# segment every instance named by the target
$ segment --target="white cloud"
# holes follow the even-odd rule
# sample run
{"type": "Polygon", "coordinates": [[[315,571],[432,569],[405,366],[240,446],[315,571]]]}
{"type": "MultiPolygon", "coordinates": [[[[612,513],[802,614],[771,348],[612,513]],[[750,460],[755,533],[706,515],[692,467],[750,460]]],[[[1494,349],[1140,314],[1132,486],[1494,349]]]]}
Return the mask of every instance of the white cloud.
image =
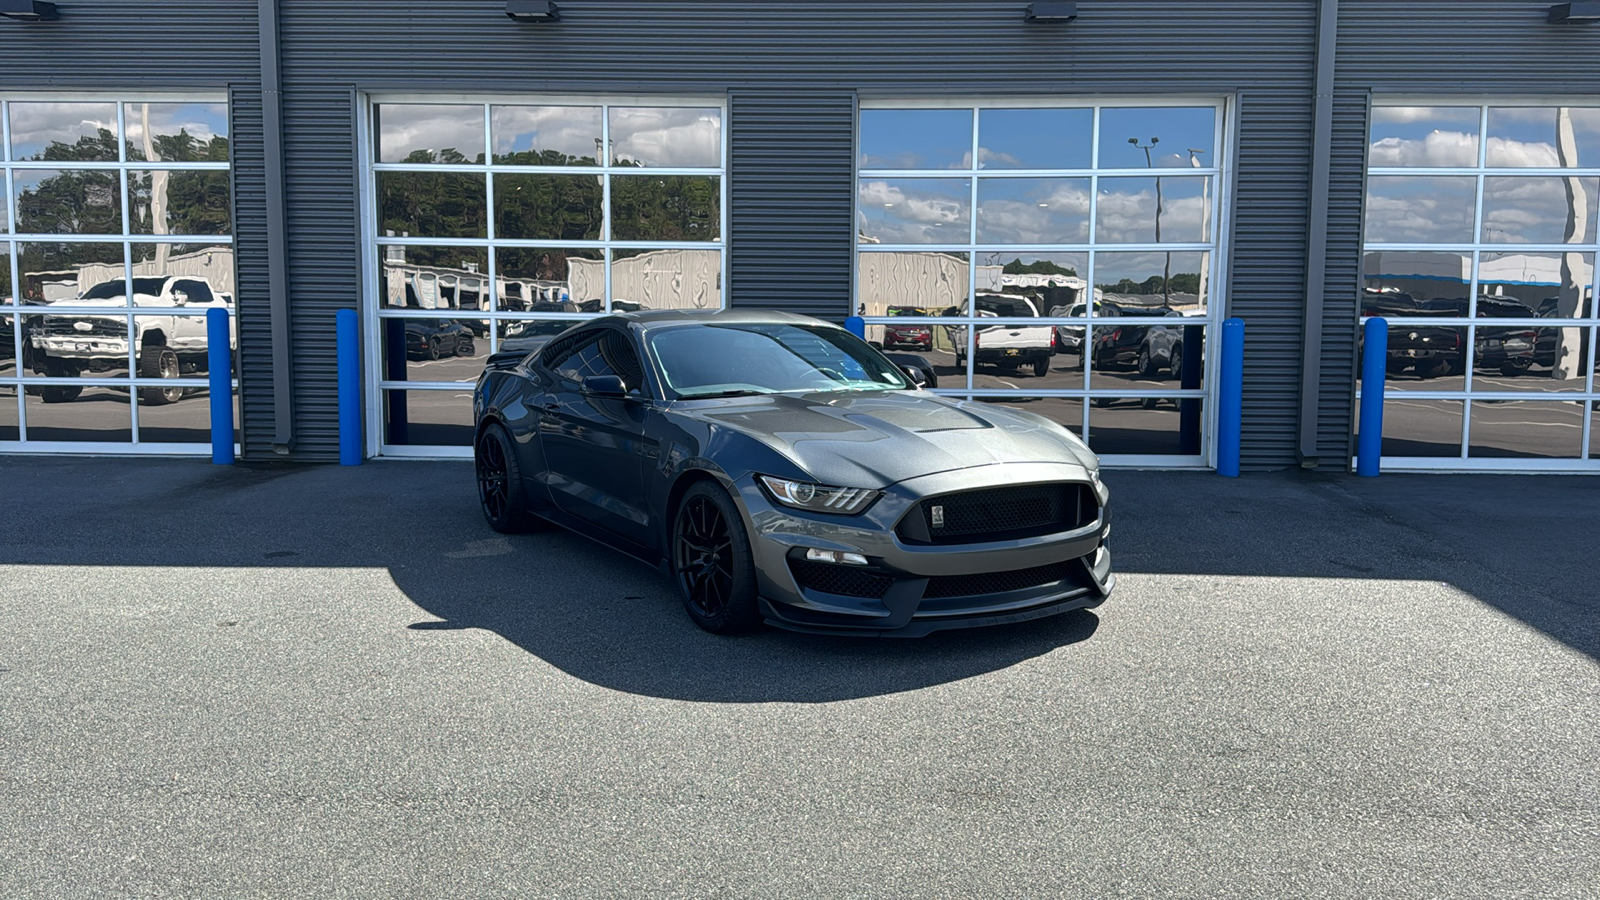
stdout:
{"type": "Polygon", "coordinates": [[[566,155],[583,158],[596,158],[596,142],[601,134],[601,110],[597,107],[561,107],[495,106],[492,112],[492,128],[495,155],[503,155],[530,150],[553,150],[566,155]]]}
{"type": "Polygon", "coordinates": [[[610,132],[615,158],[658,167],[717,167],[721,158],[721,119],[719,110],[690,108],[611,108],[610,132]]]}
{"type": "MultiPolygon", "coordinates": [[[[1136,192],[1102,188],[1098,205],[1096,233],[1097,244],[1155,242],[1158,203],[1156,190],[1152,185],[1136,192]]],[[[1161,238],[1163,242],[1196,242],[1205,240],[1206,201],[1202,196],[1200,178],[1180,179],[1164,178],[1160,205],[1161,238]]],[[[1105,179],[1101,185],[1116,184],[1115,180],[1105,179]]]]}
{"type": "Polygon", "coordinates": [[[1435,130],[1421,140],[1387,137],[1372,143],[1369,153],[1369,165],[1376,167],[1422,166],[1433,167],[1469,167],[1477,165],[1478,148],[1476,135],[1449,131],[1435,130]]]}
{"type": "Polygon", "coordinates": [[[454,148],[471,162],[484,152],[483,107],[475,105],[407,104],[381,104],[378,115],[381,161],[397,163],[418,150],[438,151],[454,148]]]}
{"type": "Polygon", "coordinates": [[[101,128],[116,132],[116,109],[114,103],[68,103],[14,102],[10,104],[11,118],[12,159],[22,159],[37,155],[53,142],[75,144],[83,135],[94,135],[101,128]]]}
{"type": "Polygon", "coordinates": [[[969,205],[966,198],[905,189],[882,180],[863,182],[859,189],[860,228],[862,232],[884,243],[965,243],[968,239],[969,205]]]}

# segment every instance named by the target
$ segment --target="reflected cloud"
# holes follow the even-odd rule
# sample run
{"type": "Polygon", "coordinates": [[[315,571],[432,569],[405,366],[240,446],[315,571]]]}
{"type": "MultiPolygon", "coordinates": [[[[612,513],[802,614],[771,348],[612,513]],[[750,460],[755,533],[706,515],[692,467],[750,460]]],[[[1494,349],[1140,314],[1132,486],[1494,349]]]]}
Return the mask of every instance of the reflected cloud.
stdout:
{"type": "Polygon", "coordinates": [[[970,220],[970,182],[966,179],[897,179],[862,181],[858,189],[860,217],[859,228],[862,236],[880,243],[918,243],[965,242],[970,238],[967,230],[970,220]]]}
{"type": "Polygon", "coordinates": [[[721,111],[714,108],[636,108],[614,107],[610,109],[610,135],[614,164],[659,167],[719,167],[721,158],[721,111]]]}
{"type": "MultiPolygon", "coordinates": [[[[115,138],[117,128],[115,103],[102,103],[11,102],[10,106],[11,160],[41,159],[46,148],[55,143],[76,146],[84,137],[95,138],[103,131],[115,138]]],[[[84,158],[115,162],[118,153],[113,142],[106,153],[105,148],[84,158]]]]}
{"type": "Polygon", "coordinates": [[[380,104],[375,113],[379,162],[455,162],[480,163],[484,162],[484,108],[479,105],[408,104],[380,104]]]}

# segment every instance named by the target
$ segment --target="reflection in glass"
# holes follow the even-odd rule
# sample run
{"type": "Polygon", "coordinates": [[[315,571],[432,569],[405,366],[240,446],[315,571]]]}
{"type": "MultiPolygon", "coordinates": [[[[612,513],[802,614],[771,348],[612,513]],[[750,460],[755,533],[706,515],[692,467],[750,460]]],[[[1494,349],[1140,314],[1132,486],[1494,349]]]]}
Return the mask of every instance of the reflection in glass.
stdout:
{"type": "Polygon", "coordinates": [[[612,164],[620,166],[718,168],[721,162],[721,110],[714,108],[695,108],[677,107],[643,108],[612,107],[609,111],[612,164]]]}
{"type": "MultiPolygon", "coordinates": [[[[1041,355],[1028,356],[1035,348],[991,348],[984,345],[991,343],[1032,343],[1050,340],[1051,325],[979,325],[976,337],[980,355],[979,364],[974,367],[972,386],[978,390],[1011,391],[1083,390],[1086,386],[1085,373],[1078,357],[1045,353],[1041,355]],[[1002,355],[1015,349],[1019,356],[1008,359],[1002,355]]],[[[963,373],[952,383],[959,386],[963,373]]]]}
{"type": "Polygon", "coordinates": [[[127,443],[132,441],[130,396],[127,390],[101,386],[73,386],[53,389],[45,386],[31,386],[25,389],[25,414],[29,441],[105,442],[127,443]]]}
{"type": "Polygon", "coordinates": [[[1211,107],[1188,108],[1106,108],[1101,111],[1098,168],[1190,168],[1208,164],[1203,155],[1212,152],[1216,137],[1216,109],[1211,107]]]}
{"type": "MultiPolygon", "coordinates": [[[[1449,391],[1464,390],[1466,386],[1466,348],[1470,342],[1468,327],[1440,325],[1426,318],[1391,319],[1387,340],[1385,386],[1391,392],[1418,391],[1449,391]]],[[[1365,330],[1357,330],[1357,371],[1359,371],[1364,350],[1365,330]]],[[[1388,316],[1393,315],[1380,309],[1372,314],[1388,316]]],[[[1363,305],[1364,313],[1373,307],[1363,305]]]]}
{"type": "Polygon", "coordinates": [[[580,319],[535,319],[516,318],[498,320],[495,324],[499,352],[512,351],[532,351],[543,345],[545,341],[584,321],[580,319]]]}
{"type": "MultiPolygon", "coordinates": [[[[1143,252],[1097,253],[1095,257],[1095,280],[1098,301],[1126,307],[1129,315],[1142,314],[1139,310],[1164,308],[1190,313],[1204,310],[1209,300],[1209,253],[1198,251],[1147,251],[1143,252]]],[[[1123,310],[1106,311],[1113,315],[1123,310]]],[[[1095,315],[1102,314],[1097,307],[1095,315]]]]}
{"type": "Polygon", "coordinates": [[[49,160],[114,162],[118,160],[116,107],[114,103],[13,102],[9,104],[10,115],[11,161],[49,160]]]}
{"type": "Polygon", "coordinates": [[[383,171],[376,173],[380,227],[386,234],[422,237],[487,238],[487,202],[485,176],[479,173],[383,171]]]}
{"type": "Polygon", "coordinates": [[[16,330],[16,319],[14,315],[7,314],[0,317],[0,379],[17,377],[18,346],[17,341],[19,336],[16,330]]]}
{"type": "Polygon", "coordinates": [[[122,218],[120,176],[116,171],[100,170],[20,169],[13,172],[16,196],[16,232],[23,233],[71,235],[78,234],[121,234],[122,218]]]}
{"type": "Polygon", "coordinates": [[[408,245],[390,245],[380,248],[383,255],[379,274],[383,307],[390,308],[483,310],[486,306],[488,261],[486,248],[472,247],[432,247],[408,245]]]}
{"type": "Polygon", "coordinates": [[[436,163],[484,163],[484,107],[479,105],[411,104],[379,104],[375,110],[378,162],[419,164],[436,163]]]}
{"type": "Polygon", "coordinates": [[[1480,254],[1478,314],[1501,318],[1576,318],[1590,315],[1594,260],[1593,252],[1552,253],[1497,251],[1485,251],[1480,254]]]}
{"type": "Polygon", "coordinates": [[[13,304],[17,299],[13,290],[11,274],[10,253],[11,244],[7,242],[0,242],[0,304],[13,304]]]}
{"type": "Polygon", "coordinates": [[[1088,241],[1088,219],[1091,196],[1089,178],[982,178],[978,183],[977,243],[1014,244],[1084,243],[1088,241]]]}
{"type": "Polygon", "coordinates": [[[169,162],[228,161],[230,152],[227,108],[225,103],[139,103],[124,103],[124,113],[127,132],[127,160],[132,161],[165,161],[169,162]]]}
{"type": "Polygon", "coordinates": [[[1090,387],[1098,391],[1119,390],[1200,389],[1203,385],[1204,373],[1203,358],[1205,334],[1202,317],[1187,317],[1168,312],[1161,321],[1149,322],[1149,316],[1163,316],[1163,311],[1116,307],[1108,302],[1102,304],[1101,314],[1109,314],[1119,308],[1127,315],[1138,315],[1145,318],[1145,322],[1097,326],[1091,329],[1090,362],[1093,371],[1090,387]]]}
{"type": "MultiPolygon", "coordinates": [[[[21,439],[20,428],[20,416],[17,398],[17,387],[10,385],[0,385],[0,442],[17,441],[21,439]]],[[[5,374],[4,363],[0,363],[0,378],[5,374]]]]}
{"type": "Polygon", "coordinates": [[[1098,243],[1202,242],[1209,240],[1210,212],[1210,179],[1203,177],[1163,177],[1159,178],[1102,178],[1099,182],[1099,201],[1097,206],[1096,239],[1098,243]]]}
{"type": "Polygon", "coordinates": [[[1369,176],[1365,213],[1366,240],[1375,243],[1470,243],[1473,239],[1476,198],[1476,178],[1469,176],[1375,176],[1369,176]]]}
{"type": "MultiPolygon", "coordinates": [[[[209,443],[211,439],[210,422],[210,395],[207,386],[188,389],[186,401],[179,403],[151,403],[141,391],[138,398],[139,440],[146,443],[209,443]]],[[[233,404],[234,434],[240,434],[240,416],[237,396],[235,395],[233,404]]]]}
{"type": "MultiPolygon", "coordinates": [[[[1373,167],[1474,167],[1478,163],[1480,120],[1480,109],[1473,107],[1374,107],[1371,111],[1370,142],[1368,164],[1373,167]]],[[[1490,153],[1494,152],[1491,140],[1490,153]]]]}
{"type": "Polygon", "coordinates": [[[1097,455],[1118,454],[1198,456],[1202,450],[1202,424],[1203,400],[1196,398],[1151,403],[1139,398],[1097,398],[1092,399],[1089,417],[1088,445],[1097,455]]]}
{"type": "MultiPolygon", "coordinates": [[[[25,304],[48,303],[67,305],[80,295],[108,281],[125,279],[124,245],[120,243],[103,243],[31,242],[17,245],[21,300],[25,304]]],[[[100,300],[122,297],[123,292],[118,289],[100,300]]],[[[118,305],[126,305],[124,299],[118,301],[118,305]]],[[[106,305],[99,301],[93,305],[106,305]]]]}
{"type": "MultiPolygon", "coordinates": [[[[47,378],[126,378],[129,373],[129,324],[126,315],[52,315],[30,316],[24,320],[28,344],[26,350],[29,362],[25,376],[47,378]]],[[[64,402],[74,399],[81,388],[71,387],[40,388],[46,402],[64,402]]],[[[118,294],[113,300],[119,304],[125,303],[121,281],[103,283],[100,287],[118,294]]]]}
{"type": "Polygon", "coordinates": [[[232,232],[229,172],[225,171],[147,171],[129,170],[128,175],[128,206],[130,217],[130,234],[228,235],[232,232]]]}
{"type": "Polygon", "coordinates": [[[513,312],[601,312],[605,310],[604,252],[598,249],[522,248],[495,248],[495,260],[499,310],[513,312]]]}
{"type": "Polygon", "coordinates": [[[716,241],[720,235],[720,178],[714,176],[656,175],[615,175],[611,180],[612,239],[635,241],[716,241]]]}
{"type": "Polygon", "coordinates": [[[1083,433],[1083,400],[1078,398],[1055,397],[1027,398],[1003,395],[977,395],[974,399],[983,402],[1042,416],[1061,425],[1081,438],[1083,433]]]}
{"type": "Polygon", "coordinates": [[[1595,243],[1596,198],[1600,195],[1600,178],[1512,176],[1502,177],[1489,176],[1484,179],[1484,200],[1482,240],[1487,243],[1595,243]]]}
{"type": "Polygon", "coordinates": [[[979,112],[979,169],[1088,169],[1091,165],[1093,109],[1039,109],[984,109],[979,112]]]}
{"type": "MultiPolygon", "coordinates": [[[[1456,457],[1460,456],[1464,401],[1386,397],[1384,403],[1381,455],[1385,457],[1456,457]]],[[[1359,421],[1356,430],[1359,435],[1359,421]]]]}
{"type": "Polygon", "coordinates": [[[602,133],[601,107],[525,106],[494,106],[491,110],[491,131],[493,142],[493,164],[553,166],[598,166],[598,150],[602,133]]]}
{"type": "MultiPolygon", "coordinates": [[[[970,255],[963,252],[930,252],[889,251],[859,253],[857,272],[859,307],[856,313],[863,316],[924,315],[937,316],[958,315],[970,292],[970,255]]],[[[942,329],[935,329],[934,338],[937,343],[942,329]]]]}
{"type": "Polygon", "coordinates": [[[481,319],[429,317],[384,319],[382,350],[385,379],[417,382],[473,382],[483,370],[484,361],[490,352],[490,321],[481,319]]]}
{"type": "Polygon", "coordinates": [[[1417,315],[1418,306],[1437,299],[1457,300],[1463,303],[1470,292],[1472,257],[1470,252],[1388,250],[1375,250],[1364,253],[1363,264],[1366,292],[1362,304],[1362,314],[1392,317],[1417,315]]]}
{"type": "Polygon", "coordinates": [[[11,232],[11,214],[12,206],[9,200],[8,188],[3,170],[0,170],[0,234],[5,234],[11,232]]]}
{"type": "Polygon", "coordinates": [[[972,144],[972,111],[960,109],[862,109],[859,116],[859,169],[949,169],[970,168],[972,144]]]}
{"type": "Polygon", "coordinates": [[[1477,399],[1471,403],[1471,423],[1468,458],[1543,458],[1576,459],[1581,457],[1584,402],[1534,402],[1518,400],[1501,401],[1477,399]]]}
{"type": "Polygon", "coordinates": [[[861,181],[858,187],[858,240],[865,243],[903,244],[967,242],[970,238],[971,216],[970,179],[958,178],[943,179],[921,178],[917,179],[874,179],[861,181]]]}
{"type": "Polygon", "coordinates": [[[429,445],[471,447],[474,433],[471,388],[467,384],[457,388],[438,390],[417,389],[384,391],[386,443],[397,445],[429,445]]]}
{"type": "Polygon", "coordinates": [[[507,239],[540,239],[599,240],[603,234],[604,204],[602,179],[597,176],[575,176],[538,174],[516,175],[499,174],[495,177],[496,237],[507,239]]]}
{"type": "Polygon", "coordinates": [[[656,250],[620,249],[612,250],[611,291],[611,307],[613,311],[628,311],[642,309],[717,309],[722,307],[720,251],[677,248],[656,250]]]}
{"type": "Polygon", "coordinates": [[[1485,163],[1491,167],[1526,167],[1567,168],[1600,165],[1600,108],[1541,107],[1529,108],[1492,108],[1488,109],[1488,142],[1485,163]]]}

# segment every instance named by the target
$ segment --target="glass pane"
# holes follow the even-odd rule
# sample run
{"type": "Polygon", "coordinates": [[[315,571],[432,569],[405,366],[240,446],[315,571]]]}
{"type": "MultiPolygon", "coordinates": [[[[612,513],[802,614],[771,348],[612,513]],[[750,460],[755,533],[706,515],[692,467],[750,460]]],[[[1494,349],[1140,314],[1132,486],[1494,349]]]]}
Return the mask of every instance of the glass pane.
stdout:
{"type": "Polygon", "coordinates": [[[535,174],[519,175],[495,175],[496,236],[503,239],[568,240],[601,240],[604,215],[603,179],[599,176],[580,175],[576,176],[535,174]]]}
{"type": "MultiPolygon", "coordinates": [[[[1485,322],[1473,328],[1474,364],[1474,389],[1480,391],[1530,391],[1583,390],[1584,382],[1580,358],[1587,359],[1579,329],[1544,328],[1525,325],[1493,325],[1485,322]],[[1554,364],[1559,357],[1564,363],[1560,368],[1554,364]]],[[[1479,297],[1480,321],[1501,302],[1499,298],[1479,297]]]]}
{"type": "Polygon", "coordinates": [[[1184,320],[1188,317],[1170,316],[1165,322],[1093,327],[1091,331],[1092,343],[1090,348],[1092,375],[1089,387],[1097,391],[1115,390],[1128,391],[1195,389],[1204,387],[1203,360],[1206,333],[1199,319],[1184,320]]]}
{"type": "Polygon", "coordinates": [[[979,112],[979,169],[1088,169],[1091,165],[1093,109],[984,109],[979,112]]]}
{"type": "MultiPolygon", "coordinates": [[[[138,392],[139,440],[146,443],[182,443],[207,444],[211,441],[210,418],[211,397],[208,387],[186,388],[183,402],[170,403],[162,401],[161,395],[145,391],[138,392]]],[[[240,435],[240,417],[237,396],[232,397],[234,435],[240,435]]]]}
{"type": "Polygon", "coordinates": [[[15,231],[22,233],[72,235],[77,234],[122,234],[121,181],[117,171],[93,170],[36,170],[14,170],[14,185],[17,196],[15,231]]]}
{"type": "Polygon", "coordinates": [[[493,142],[493,163],[500,164],[553,166],[598,166],[599,148],[602,139],[601,107],[521,106],[493,106],[491,112],[491,127],[493,142]]]}
{"type": "Polygon", "coordinates": [[[1085,243],[1088,239],[1088,220],[1091,195],[1089,178],[985,178],[978,181],[978,243],[1015,244],[1085,243]]]}
{"type": "Polygon", "coordinates": [[[618,175],[611,178],[612,236],[615,240],[638,241],[716,241],[720,236],[720,178],[715,176],[653,175],[642,176],[618,175]]]}
{"type": "Polygon", "coordinates": [[[865,316],[914,315],[944,316],[959,315],[970,293],[970,255],[962,252],[891,252],[859,252],[857,274],[859,305],[857,314],[865,316]]]}
{"type": "Polygon", "coordinates": [[[1437,300],[1432,308],[1445,309],[1456,305],[1464,316],[1466,299],[1470,291],[1472,256],[1470,252],[1447,252],[1392,250],[1378,250],[1365,253],[1363,259],[1366,292],[1362,304],[1362,315],[1395,316],[1417,315],[1417,309],[1437,300]]]}
{"type": "Polygon", "coordinates": [[[1595,243],[1596,198],[1600,195],[1600,178],[1589,177],[1577,178],[1523,176],[1485,177],[1482,240],[1487,243],[1595,243]]]}
{"type": "Polygon", "coordinates": [[[127,130],[127,159],[131,161],[166,161],[170,162],[227,161],[231,157],[226,103],[140,103],[124,103],[124,119],[127,130]]]}
{"type": "Polygon", "coordinates": [[[122,315],[46,315],[26,317],[25,323],[28,340],[29,376],[49,378],[124,378],[128,376],[129,362],[128,319],[122,315]]]}
{"type": "Polygon", "coordinates": [[[383,258],[380,271],[384,306],[420,309],[481,309],[481,294],[486,288],[488,261],[486,248],[460,247],[427,247],[408,245],[390,245],[380,248],[383,258]]]}
{"type": "Polygon", "coordinates": [[[1022,397],[1003,395],[980,395],[973,398],[981,402],[1002,406],[1045,417],[1061,425],[1081,437],[1083,432],[1083,400],[1078,398],[1046,397],[1022,397]]]}
{"type": "Polygon", "coordinates": [[[1096,243],[1204,242],[1209,240],[1210,222],[1210,179],[1201,177],[1164,177],[1160,178],[1102,178],[1099,182],[1099,199],[1096,218],[1096,243]]]}
{"type": "MultiPolygon", "coordinates": [[[[1392,318],[1388,325],[1385,383],[1389,391],[1464,391],[1466,385],[1464,348],[1468,345],[1468,327],[1439,325],[1425,318],[1392,318]]],[[[1365,330],[1357,331],[1357,366],[1360,373],[1364,351],[1365,330]]],[[[1370,299],[1363,307],[1363,315],[1376,308],[1378,315],[1393,315],[1381,306],[1373,306],[1370,299]]],[[[1390,295],[1368,293],[1368,297],[1387,303],[1390,295]]]]}
{"type": "Polygon", "coordinates": [[[7,242],[0,242],[0,304],[14,304],[16,299],[12,284],[10,250],[12,245],[7,242]]]}
{"type": "Polygon", "coordinates": [[[115,103],[11,102],[9,106],[11,133],[11,161],[56,160],[113,162],[119,160],[115,103]]]}
{"type": "Polygon", "coordinates": [[[1083,252],[1073,253],[1026,253],[991,251],[982,253],[983,262],[977,269],[977,287],[980,292],[1022,292],[1044,301],[1038,304],[1042,315],[1057,316],[1069,315],[1068,309],[1080,299],[1088,269],[1088,254],[1083,252]]]}
{"type": "Polygon", "coordinates": [[[1600,163],[1600,108],[1536,107],[1532,108],[1489,108],[1488,113],[1488,141],[1485,164],[1492,167],[1593,167],[1600,163]]]}
{"type": "Polygon", "coordinates": [[[514,312],[603,312],[605,295],[604,252],[597,249],[517,248],[495,248],[499,310],[514,312]]]}
{"type": "Polygon", "coordinates": [[[1472,458],[1543,458],[1576,459],[1581,456],[1584,404],[1580,402],[1550,402],[1474,400],[1471,406],[1471,426],[1468,455],[1472,458]]]}
{"type": "Polygon", "coordinates": [[[1096,397],[1091,400],[1088,445],[1097,454],[1150,454],[1196,456],[1202,452],[1203,401],[1198,398],[1184,398],[1175,402],[1148,399],[1096,397]]]}
{"type": "Polygon", "coordinates": [[[1405,176],[1369,176],[1365,216],[1366,240],[1373,243],[1469,243],[1473,240],[1476,180],[1473,176],[1405,176]]]}
{"type": "MultiPolygon", "coordinates": [[[[978,326],[976,337],[977,355],[972,384],[974,389],[1000,391],[1083,390],[1087,384],[1080,357],[1056,355],[1048,344],[1053,340],[1053,327],[1045,324],[1031,325],[1010,323],[1003,325],[978,326]]],[[[966,348],[957,344],[957,359],[964,362],[966,348]]]]}
{"type": "Polygon", "coordinates": [[[10,314],[0,316],[0,379],[13,378],[17,376],[17,357],[18,347],[17,342],[16,317],[10,314]]]}
{"type": "Polygon", "coordinates": [[[128,193],[131,234],[229,235],[232,230],[229,172],[223,171],[147,171],[129,170],[128,175],[128,193]]]}
{"type": "Polygon", "coordinates": [[[487,238],[487,204],[485,175],[444,172],[406,172],[384,171],[376,173],[380,227],[389,236],[464,238],[487,238]]]}
{"type": "Polygon", "coordinates": [[[613,251],[611,278],[611,308],[617,311],[645,309],[717,309],[723,306],[721,284],[721,252],[714,250],[680,249],[645,250],[633,249],[618,249],[613,251]]]}
{"type": "Polygon", "coordinates": [[[490,354],[490,323],[486,320],[425,317],[398,319],[384,318],[382,349],[384,378],[390,380],[448,382],[473,382],[483,370],[484,359],[490,354]]]}
{"type": "Polygon", "coordinates": [[[1594,253],[1527,253],[1503,251],[1485,251],[1480,254],[1478,314],[1502,318],[1514,317],[1577,318],[1590,315],[1594,261],[1594,253]]]}
{"type": "MultiPolygon", "coordinates": [[[[138,306],[182,306],[191,310],[211,306],[232,306],[234,293],[233,248],[227,245],[160,243],[136,243],[130,246],[138,306]],[[147,279],[155,279],[151,284],[140,284],[147,279]]],[[[119,270],[113,277],[121,277],[119,270]]],[[[105,294],[106,288],[96,293],[105,294]]]]}
{"type": "MultiPolygon", "coordinates": [[[[20,416],[17,398],[17,387],[13,385],[0,385],[0,442],[15,441],[20,440],[20,416]]],[[[3,369],[3,363],[0,363],[0,369],[3,369]]]]}
{"type": "Polygon", "coordinates": [[[972,111],[963,109],[865,109],[860,112],[859,169],[962,169],[971,167],[972,137],[972,111]]]}
{"type": "Polygon", "coordinates": [[[381,104],[375,109],[378,161],[385,163],[484,163],[484,106],[478,105],[401,104],[381,104]]]}
{"type": "Polygon", "coordinates": [[[93,291],[94,306],[105,305],[113,301],[118,305],[126,305],[124,278],[124,245],[120,243],[33,243],[17,244],[22,303],[49,303],[69,305],[82,293],[93,291]],[[103,287],[108,281],[117,283],[103,287]]]}
{"type": "Polygon", "coordinates": [[[11,229],[11,222],[12,206],[10,202],[7,184],[4,175],[4,170],[0,170],[0,234],[10,233],[11,229]]]}
{"type": "Polygon", "coordinates": [[[433,445],[471,447],[474,433],[471,386],[463,385],[459,388],[440,390],[385,390],[385,441],[394,445],[433,445]]]}
{"type": "Polygon", "coordinates": [[[1187,168],[1216,165],[1217,161],[1206,156],[1213,151],[1216,137],[1216,108],[1109,108],[1101,110],[1099,168],[1187,168]]]}
{"type": "Polygon", "coordinates": [[[1188,313],[1203,313],[1209,300],[1209,275],[1210,253],[1194,251],[1151,251],[1146,252],[1096,253],[1094,262],[1097,300],[1121,308],[1106,309],[1096,308],[1094,315],[1161,315],[1162,308],[1188,313]]]}
{"type": "Polygon", "coordinates": [[[499,320],[496,324],[498,351],[521,350],[531,351],[540,346],[548,339],[562,333],[569,328],[582,323],[583,319],[529,319],[518,318],[499,320]]]}
{"type": "Polygon", "coordinates": [[[1371,112],[1370,146],[1368,164],[1373,167],[1475,167],[1478,163],[1478,143],[1481,120],[1480,110],[1475,107],[1374,107],[1371,112]]]}
{"type": "Polygon", "coordinates": [[[128,389],[89,385],[43,386],[28,386],[25,390],[25,415],[29,441],[111,442],[124,443],[132,441],[130,398],[128,389]]]}
{"type": "Polygon", "coordinates": [[[858,239],[864,243],[902,244],[967,243],[970,239],[971,217],[971,184],[969,179],[928,179],[877,179],[861,181],[858,188],[858,239]]]}
{"type": "MultiPolygon", "coordinates": [[[[1385,398],[1381,455],[1387,457],[1436,457],[1455,458],[1460,456],[1464,401],[1402,398],[1385,398]]],[[[1359,416],[1356,430],[1359,436],[1359,416]]]]}
{"type": "Polygon", "coordinates": [[[613,164],[618,166],[719,168],[721,164],[721,110],[714,108],[634,108],[612,107],[610,111],[610,135],[613,164]]]}

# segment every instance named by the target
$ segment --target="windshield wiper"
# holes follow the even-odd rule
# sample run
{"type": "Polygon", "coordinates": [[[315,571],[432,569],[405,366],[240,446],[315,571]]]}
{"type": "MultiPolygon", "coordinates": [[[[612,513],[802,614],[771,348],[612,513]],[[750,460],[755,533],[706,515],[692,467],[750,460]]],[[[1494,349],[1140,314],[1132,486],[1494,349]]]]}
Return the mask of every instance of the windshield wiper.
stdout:
{"type": "Polygon", "coordinates": [[[680,399],[686,400],[716,398],[721,398],[764,395],[771,392],[766,391],[747,389],[732,389],[721,391],[681,395],[680,399]]]}

